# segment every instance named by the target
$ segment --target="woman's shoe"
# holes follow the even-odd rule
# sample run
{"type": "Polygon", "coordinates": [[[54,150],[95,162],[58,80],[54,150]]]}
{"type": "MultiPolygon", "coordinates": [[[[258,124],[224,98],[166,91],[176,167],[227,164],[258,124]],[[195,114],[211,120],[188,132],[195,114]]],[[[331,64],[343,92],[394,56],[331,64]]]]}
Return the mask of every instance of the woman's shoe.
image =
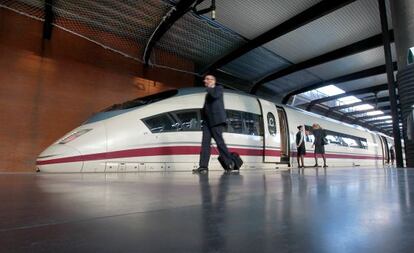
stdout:
{"type": "Polygon", "coordinates": [[[316,164],[312,167],[320,167],[318,166],[320,165],[316,164]]]}
{"type": "Polygon", "coordinates": [[[324,165],[323,167],[326,168],[329,166],[325,164],[324,165]]]}

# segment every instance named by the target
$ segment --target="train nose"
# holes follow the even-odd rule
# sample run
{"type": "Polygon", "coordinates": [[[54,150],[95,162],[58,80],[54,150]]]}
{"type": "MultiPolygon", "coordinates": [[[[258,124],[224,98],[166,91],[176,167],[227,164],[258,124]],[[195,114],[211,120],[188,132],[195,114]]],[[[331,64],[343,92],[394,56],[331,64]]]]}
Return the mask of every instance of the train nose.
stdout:
{"type": "Polygon", "coordinates": [[[75,148],[67,145],[59,144],[55,144],[50,146],[39,155],[36,162],[37,170],[43,172],[81,172],[83,165],[82,156],[80,152],[75,148]]]}

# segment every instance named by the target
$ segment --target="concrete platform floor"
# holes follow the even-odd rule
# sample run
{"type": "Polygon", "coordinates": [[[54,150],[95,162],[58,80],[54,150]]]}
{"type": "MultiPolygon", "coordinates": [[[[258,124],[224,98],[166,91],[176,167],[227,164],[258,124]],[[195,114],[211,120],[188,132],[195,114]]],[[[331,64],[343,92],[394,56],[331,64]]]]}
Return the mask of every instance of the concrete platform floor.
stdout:
{"type": "Polygon", "coordinates": [[[106,174],[0,174],[0,252],[309,252],[414,252],[414,169],[365,168],[310,169],[299,170],[294,169],[290,172],[265,171],[248,171],[230,175],[214,172],[200,176],[182,172],[168,173],[106,174]]]}

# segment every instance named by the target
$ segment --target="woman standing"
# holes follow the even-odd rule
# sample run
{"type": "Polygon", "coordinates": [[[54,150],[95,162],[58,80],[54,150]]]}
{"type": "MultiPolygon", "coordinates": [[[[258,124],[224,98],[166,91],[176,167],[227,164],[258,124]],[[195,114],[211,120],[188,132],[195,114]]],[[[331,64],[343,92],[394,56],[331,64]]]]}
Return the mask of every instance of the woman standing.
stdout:
{"type": "Polygon", "coordinates": [[[305,142],[303,130],[303,126],[301,125],[299,125],[298,127],[297,125],[298,131],[296,135],[297,156],[298,167],[300,168],[304,168],[304,157],[306,154],[305,142]]]}
{"type": "Polygon", "coordinates": [[[391,146],[389,150],[390,152],[390,157],[392,166],[394,166],[395,154],[395,150],[394,146],[391,146]]]}
{"type": "Polygon", "coordinates": [[[313,130],[312,131],[315,138],[313,145],[314,149],[315,167],[318,167],[318,163],[317,154],[321,154],[324,163],[323,167],[325,168],[328,167],[326,163],[325,151],[325,147],[323,147],[327,144],[326,141],[326,134],[325,130],[322,129],[319,124],[315,123],[312,126],[313,130]]]}

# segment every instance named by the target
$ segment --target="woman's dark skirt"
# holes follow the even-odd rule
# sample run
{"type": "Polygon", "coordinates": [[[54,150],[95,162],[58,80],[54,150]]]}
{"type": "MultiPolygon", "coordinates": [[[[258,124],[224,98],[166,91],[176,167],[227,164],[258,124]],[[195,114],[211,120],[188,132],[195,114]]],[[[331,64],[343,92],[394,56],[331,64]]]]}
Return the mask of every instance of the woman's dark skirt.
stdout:
{"type": "Polygon", "coordinates": [[[315,154],[325,154],[325,150],[324,145],[315,145],[315,154]]]}
{"type": "Polygon", "coordinates": [[[300,145],[302,146],[297,147],[297,155],[299,156],[306,155],[306,149],[304,145],[300,145]]]}

